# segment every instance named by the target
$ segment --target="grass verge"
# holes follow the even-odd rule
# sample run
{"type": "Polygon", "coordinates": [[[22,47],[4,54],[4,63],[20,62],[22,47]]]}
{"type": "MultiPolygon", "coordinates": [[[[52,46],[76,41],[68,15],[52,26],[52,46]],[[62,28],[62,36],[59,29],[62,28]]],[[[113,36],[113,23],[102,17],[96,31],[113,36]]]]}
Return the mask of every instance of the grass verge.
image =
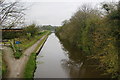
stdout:
{"type": "Polygon", "coordinates": [[[27,63],[24,74],[24,78],[33,78],[33,74],[36,66],[36,53],[32,53],[30,57],[28,62],[27,63]]]}
{"type": "MultiPolygon", "coordinates": [[[[7,71],[6,65],[4,61],[2,61],[2,74],[1,72],[2,76],[4,76],[7,71]]],[[[1,75],[0,74],[0,76],[1,76],[1,75]]]]}
{"type": "Polygon", "coordinates": [[[45,38],[41,41],[40,42],[37,47],[36,46],[35,52],[38,53],[38,48],[40,50],[42,47],[44,43],[48,37],[49,33],[46,37],[45,35],[45,38]]]}
{"type": "Polygon", "coordinates": [[[3,58],[3,54],[1,48],[0,50],[0,77],[5,75],[6,71],[7,71],[5,62],[4,62],[3,58]]]}

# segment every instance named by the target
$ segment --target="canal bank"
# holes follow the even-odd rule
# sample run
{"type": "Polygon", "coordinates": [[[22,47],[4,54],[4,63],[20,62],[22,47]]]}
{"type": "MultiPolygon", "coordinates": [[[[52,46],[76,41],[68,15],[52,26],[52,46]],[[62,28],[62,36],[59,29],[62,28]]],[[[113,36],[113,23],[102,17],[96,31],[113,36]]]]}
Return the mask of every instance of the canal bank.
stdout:
{"type": "Polygon", "coordinates": [[[26,65],[24,73],[24,78],[33,78],[36,67],[36,58],[38,54],[42,48],[48,37],[50,33],[50,31],[41,41],[36,48],[33,53],[31,53],[30,57],[26,65]]]}

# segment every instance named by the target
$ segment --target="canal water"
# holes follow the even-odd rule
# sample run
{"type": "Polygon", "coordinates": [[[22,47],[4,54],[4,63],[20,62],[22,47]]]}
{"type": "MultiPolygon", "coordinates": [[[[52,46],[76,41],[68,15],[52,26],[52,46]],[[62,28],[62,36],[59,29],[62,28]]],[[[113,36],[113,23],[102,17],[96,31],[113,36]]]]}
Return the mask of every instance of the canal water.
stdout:
{"type": "Polygon", "coordinates": [[[100,75],[100,71],[96,70],[96,65],[86,65],[85,58],[83,57],[83,53],[80,51],[74,48],[74,47],[75,46],[71,47],[68,45],[66,45],[66,48],[68,49],[65,49],[59,40],[53,32],[52,34],[50,34],[48,38],[40,52],[37,57],[36,64],[37,62],[37,67],[34,74],[34,78],[94,78],[105,77],[100,75]]]}

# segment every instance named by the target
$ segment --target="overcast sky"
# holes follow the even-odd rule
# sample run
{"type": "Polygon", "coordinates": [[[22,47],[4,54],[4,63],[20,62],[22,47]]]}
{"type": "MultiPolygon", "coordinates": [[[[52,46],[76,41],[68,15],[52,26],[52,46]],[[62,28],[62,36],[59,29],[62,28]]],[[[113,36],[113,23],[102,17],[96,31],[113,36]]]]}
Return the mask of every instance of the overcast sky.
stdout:
{"type": "Polygon", "coordinates": [[[98,5],[102,2],[106,2],[119,1],[117,0],[23,0],[21,1],[26,2],[26,4],[30,6],[28,10],[26,12],[26,22],[29,23],[33,23],[33,22],[38,24],[41,25],[48,25],[46,24],[55,25],[61,25],[61,22],[65,20],[70,18],[82,4],[98,5]]]}

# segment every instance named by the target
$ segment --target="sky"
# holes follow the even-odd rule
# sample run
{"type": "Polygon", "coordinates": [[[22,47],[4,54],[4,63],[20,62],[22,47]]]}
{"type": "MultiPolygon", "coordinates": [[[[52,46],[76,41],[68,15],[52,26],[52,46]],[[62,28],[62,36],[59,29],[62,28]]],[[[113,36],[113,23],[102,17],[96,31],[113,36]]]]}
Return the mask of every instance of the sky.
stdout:
{"type": "MultiPolygon", "coordinates": [[[[101,4],[99,3],[106,2],[115,2],[119,0],[21,0],[21,2],[23,2],[28,6],[29,6],[28,10],[24,13],[26,13],[25,19],[26,18],[25,22],[28,24],[35,23],[39,25],[50,25],[57,26],[61,25],[62,21],[67,20],[65,19],[70,19],[71,16],[76,12],[78,8],[84,4],[88,4],[92,6],[96,6],[101,4]]],[[[8,0],[11,1],[15,1],[13,0],[8,0]]]]}

